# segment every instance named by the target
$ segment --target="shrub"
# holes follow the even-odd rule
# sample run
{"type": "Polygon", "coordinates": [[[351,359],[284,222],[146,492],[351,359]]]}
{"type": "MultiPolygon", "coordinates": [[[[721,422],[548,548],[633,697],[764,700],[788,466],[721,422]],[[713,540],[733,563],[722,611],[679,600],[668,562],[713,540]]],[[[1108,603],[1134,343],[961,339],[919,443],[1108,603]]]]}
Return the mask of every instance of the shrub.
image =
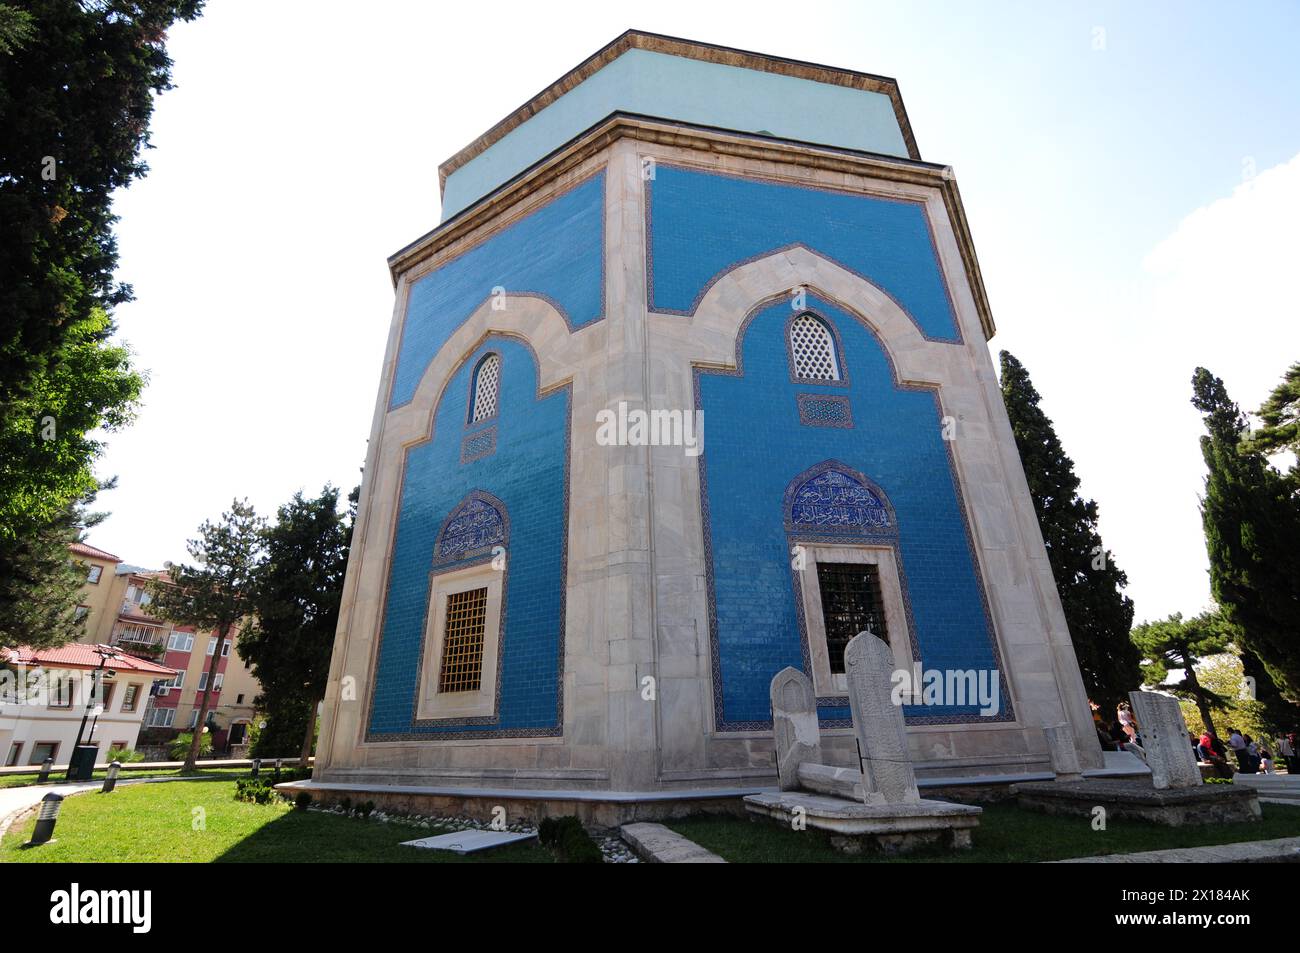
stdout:
{"type": "Polygon", "coordinates": [[[268,782],[260,778],[241,778],[236,780],[235,800],[259,804],[267,804],[272,802],[277,796],[274,790],[268,782]]]}
{"type": "Polygon", "coordinates": [[[351,797],[346,796],[338,803],[344,813],[350,816],[353,808],[351,797]]]}
{"type": "MultiPolygon", "coordinates": [[[[177,735],[170,745],[169,752],[172,759],[183,761],[188,757],[193,737],[192,732],[187,732],[177,735]]],[[[201,736],[199,757],[207,757],[211,755],[212,749],[212,736],[210,732],[205,731],[201,736]]]]}
{"type": "Polygon", "coordinates": [[[123,764],[141,762],[145,761],[145,756],[143,752],[130,749],[122,749],[111,754],[110,762],[115,760],[123,764]]]}
{"type": "Polygon", "coordinates": [[[358,812],[363,818],[368,819],[375,809],[377,805],[372,801],[367,801],[358,807],[358,812]]]}
{"type": "Polygon", "coordinates": [[[307,810],[310,806],[313,800],[312,796],[309,792],[303,791],[297,794],[295,798],[295,807],[299,810],[307,810]]]}
{"type": "Polygon", "coordinates": [[[576,816],[570,815],[558,818],[546,818],[540,823],[538,834],[540,842],[554,852],[559,860],[570,863],[603,863],[604,858],[598,846],[586,831],[576,816]]]}

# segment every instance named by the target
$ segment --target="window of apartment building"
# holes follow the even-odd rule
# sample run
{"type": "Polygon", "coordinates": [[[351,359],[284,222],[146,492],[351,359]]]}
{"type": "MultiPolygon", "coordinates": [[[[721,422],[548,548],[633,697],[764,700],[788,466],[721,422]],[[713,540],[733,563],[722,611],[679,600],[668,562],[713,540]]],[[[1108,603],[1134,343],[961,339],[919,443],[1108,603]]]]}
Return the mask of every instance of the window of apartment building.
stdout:
{"type": "Polygon", "coordinates": [[[105,680],[101,677],[98,681],[97,692],[97,703],[102,705],[105,711],[108,711],[114,692],[114,683],[105,680]]]}
{"type": "Polygon", "coordinates": [[[178,689],[183,688],[185,679],[185,672],[182,670],[176,673],[173,678],[162,683],[158,693],[161,696],[166,696],[173,688],[178,689]]]}
{"type": "Polygon", "coordinates": [[[231,644],[230,640],[224,640],[222,644],[222,657],[228,657],[230,653],[231,648],[231,644]]]}
{"type": "Polygon", "coordinates": [[[194,643],[194,634],[180,631],[175,629],[171,634],[168,641],[168,646],[169,650],[178,651],[191,651],[194,643]]]}
{"type": "Polygon", "coordinates": [[[32,754],[28,763],[32,765],[42,765],[47,758],[56,760],[58,751],[60,746],[60,742],[35,742],[32,749],[32,754]]]}
{"type": "Polygon", "coordinates": [[[245,696],[243,693],[237,694],[236,703],[238,705],[243,704],[245,696]]]}
{"type": "Polygon", "coordinates": [[[213,690],[219,692],[222,688],[224,681],[224,673],[219,672],[215,676],[213,683],[213,690]]]}
{"type": "Polygon", "coordinates": [[[14,742],[10,749],[6,762],[6,766],[17,766],[24,746],[24,742],[14,742]]]}
{"type": "Polygon", "coordinates": [[[59,672],[51,675],[49,682],[49,691],[48,708],[70,708],[73,703],[73,697],[75,693],[76,677],[73,673],[59,672]]]}
{"type": "Polygon", "coordinates": [[[87,584],[98,584],[101,578],[103,567],[101,566],[92,564],[89,567],[87,575],[87,584]]]}
{"type": "Polygon", "coordinates": [[[127,685],[125,689],[121,709],[124,712],[135,712],[140,688],[138,684],[133,683],[127,685]]]}
{"type": "Polygon", "coordinates": [[[174,708],[154,708],[149,711],[148,724],[149,727],[159,727],[164,728],[171,727],[174,722],[176,711],[174,708]]]}
{"type": "Polygon", "coordinates": [[[212,656],[216,650],[218,638],[214,636],[210,638],[206,653],[207,656],[212,656]]]}
{"type": "Polygon", "coordinates": [[[188,728],[192,731],[196,728],[198,721],[199,713],[199,709],[196,708],[191,711],[188,728]]]}

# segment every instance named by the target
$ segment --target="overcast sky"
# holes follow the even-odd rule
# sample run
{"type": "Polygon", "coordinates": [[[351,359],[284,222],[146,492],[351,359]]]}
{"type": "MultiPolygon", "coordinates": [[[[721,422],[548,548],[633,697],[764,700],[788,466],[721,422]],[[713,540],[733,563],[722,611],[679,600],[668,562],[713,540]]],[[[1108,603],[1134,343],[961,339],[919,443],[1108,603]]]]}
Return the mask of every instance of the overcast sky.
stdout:
{"type": "Polygon", "coordinates": [[[1048,4],[691,2],[543,4],[352,3],[215,0],[201,19],[171,32],[176,88],[158,100],[148,176],[118,197],[121,279],[133,283],[138,300],[117,310],[120,333],[152,376],[138,423],[112,439],[98,471],[121,482],[99,502],[113,513],[90,540],[136,565],[183,559],[185,539],[239,495],[269,514],[298,488],[313,492],[328,480],[348,491],[359,479],[393,302],[385,258],[438,222],[437,164],[629,26],[897,77],[923,158],[955,166],[999,331],[990,347],[1010,349],[1026,364],[1089,495],[1100,503],[1103,537],[1128,575],[1139,619],[1201,609],[1210,600],[1197,502],[1203,475],[1189,381],[1198,363],[1216,372],[1242,406],[1254,409],[1300,353],[1300,324],[1294,286],[1300,252],[1300,6],[1253,3],[1246,18],[1215,4],[1048,4]]]}

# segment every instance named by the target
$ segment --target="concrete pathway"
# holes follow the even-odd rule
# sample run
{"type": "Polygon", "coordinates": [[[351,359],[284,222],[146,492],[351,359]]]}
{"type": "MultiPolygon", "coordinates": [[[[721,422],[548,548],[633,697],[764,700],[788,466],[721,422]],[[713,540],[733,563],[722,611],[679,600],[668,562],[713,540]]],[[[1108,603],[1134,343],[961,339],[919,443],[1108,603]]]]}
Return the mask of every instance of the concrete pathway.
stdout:
{"type": "Polygon", "coordinates": [[[1300,836],[1270,840],[1245,842],[1192,848],[1182,848],[1080,858],[1057,861],[1052,863],[1230,863],[1300,861],[1300,836]]]}
{"type": "Polygon", "coordinates": [[[724,859],[661,824],[643,822],[624,825],[619,829],[623,838],[643,860],[649,863],[727,863],[724,859]]]}

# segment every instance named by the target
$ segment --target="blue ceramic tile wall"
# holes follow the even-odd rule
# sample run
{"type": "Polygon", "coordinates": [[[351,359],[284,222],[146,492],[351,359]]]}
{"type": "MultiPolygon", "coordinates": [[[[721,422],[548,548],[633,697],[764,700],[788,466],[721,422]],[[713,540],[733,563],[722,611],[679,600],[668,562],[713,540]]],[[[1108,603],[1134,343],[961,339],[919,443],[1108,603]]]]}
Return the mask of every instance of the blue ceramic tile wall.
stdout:
{"type": "Polygon", "coordinates": [[[711,279],[740,262],[798,242],[869,279],[894,297],[930,339],[959,341],[954,314],[937,260],[926,216],[920,204],[696,171],[660,164],[650,185],[652,308],[663,311],[691,312],[711,279]]]}

